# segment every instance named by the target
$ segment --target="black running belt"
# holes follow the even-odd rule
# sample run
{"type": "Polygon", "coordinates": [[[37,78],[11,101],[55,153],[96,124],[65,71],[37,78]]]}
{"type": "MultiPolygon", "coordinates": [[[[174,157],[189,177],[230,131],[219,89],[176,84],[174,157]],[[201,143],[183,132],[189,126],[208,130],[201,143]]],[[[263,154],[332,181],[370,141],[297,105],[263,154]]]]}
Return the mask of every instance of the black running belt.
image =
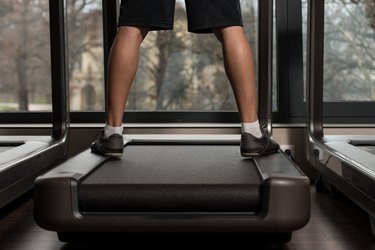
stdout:
{"type": "Polygon", "coordinates": [[[79,187],[79,207],[82,212],[231,212],[235,211],[242,212],[260,212],[262,180],[254,163],[251,159],[244,159],[239,155],[239,145],[130,145],[125,148],[123,160],[110,160],[106,162],[83,180],[79,187]]]}

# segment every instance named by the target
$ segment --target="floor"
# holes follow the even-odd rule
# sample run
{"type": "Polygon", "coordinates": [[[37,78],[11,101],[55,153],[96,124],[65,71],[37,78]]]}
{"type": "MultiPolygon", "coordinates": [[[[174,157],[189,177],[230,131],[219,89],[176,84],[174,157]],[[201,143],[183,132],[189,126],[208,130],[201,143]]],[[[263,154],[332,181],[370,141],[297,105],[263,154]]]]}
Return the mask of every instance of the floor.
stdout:
{"type": "Polygon", "coordinates": [[[199,239],[189,239],[177,242],[170,239],[161,240],[157,243],[144,239],[130,246],[125,238],[122,242],[112,243],[108,242],[99,244],[89,243],[81,243],[69,244],[60,242],[57,238],[56,233],[43,230],[34,223],[32,215],[33,203],[31,195],[27,195],[4,209],[0,210],[0,249],[9,250],[51,250],[90,249],[203,249],[262,249],[301,250],[375,250],[375,237],[372,235],[368,215],[351,202],[345,198],[333,199],[327,194],[316,193],[314,187],[311,188],[312,208],[311,219],[307,226],[300,230],[293,233],[292,240],[288,243],[281,246],[269,245],[256,245],[252,244],[251,240],[227,238],[220,241],[213,240],[202,243],[199,239]]]}

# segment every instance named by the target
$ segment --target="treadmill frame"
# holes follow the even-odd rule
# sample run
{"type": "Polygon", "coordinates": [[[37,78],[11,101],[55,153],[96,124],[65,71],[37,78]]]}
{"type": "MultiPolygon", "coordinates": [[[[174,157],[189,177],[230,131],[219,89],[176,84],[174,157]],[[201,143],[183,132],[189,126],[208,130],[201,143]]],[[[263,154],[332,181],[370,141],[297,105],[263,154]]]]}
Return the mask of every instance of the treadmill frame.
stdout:
{"type": "MultiPolygon", "coordinates": [[[[324,18],[325,0],[309,0],[308,33],[308,40],[307,90],[308,116],[307,125],[308,159],[313,166],[318,170],[321,175],[321,181],[325,181],[331,184],[340,191],[346,195],[369,214],[371,222],[374,223],[375,213],[375,198],[374,196],[375,174],[372,170],[375,163],[375,155],[364,151],[360,152],[355,146],[350,144],[351,139],[358,139],[370,141],[375,138],[367,136],[325,136],[323,130],[323,96],[324,54],[324,18]],[[357,157],[355,151],[359,151],[357,157]],[[362,183],[367,182],[368,186],[362,183]]],[[[373,224],[373,230],[375,234],[375,228],[373,224]]]]}
{"type": "MultiPolygon", "coordinates": [[[[219,212],[215,213],[199,212],[145,212],[139,213],[135,212],[119,213],[84,213],[80,211],[78,204],[78,193],[79,183],[93,171],[107,161],[108,157],[96,155],[87,150],[46,174],[37,178],[35,188],[34,218],[38,225],[48,230],[60,232],[169,232],[257,232],[288,233],[301,228],[307,223],[310,217],[310,181],[288,158],[282,151],[276,154],[257,157],[253,159],[263,180],[262,211],[258,214],[239,212],[219,212]]],[[[165,143],[211,145],[228,145],[239,144],[239,139],[226,139],[222,138],[207,140],[178,140],[176,135],[164,135],[163,139],[148,141],[133,140],[138,144],[161,144],[165,143]]],[[[126,142],[132,143],[132,139],[126,142]]]]}

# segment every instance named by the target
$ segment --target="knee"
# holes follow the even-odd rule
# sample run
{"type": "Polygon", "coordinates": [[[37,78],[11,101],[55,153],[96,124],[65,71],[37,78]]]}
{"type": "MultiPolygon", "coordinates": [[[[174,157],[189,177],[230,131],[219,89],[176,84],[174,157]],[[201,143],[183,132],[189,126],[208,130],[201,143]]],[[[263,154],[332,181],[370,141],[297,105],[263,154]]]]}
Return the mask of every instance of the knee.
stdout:
{"type": "Polygon", "coordinates": [[[150,29],[149,27],[142,27],[124,26],[120,26],[118,30],[118,34],[116,35],[126,37],[131,39],[135,39],[139,41],[140,42],[142,42],[147,35],[150,29]]]}
{"type": "Polygon", "coordinates": [[[244,35],[244,31],[242,26],[230,26],[226,27],[221,27],[213,28],[212,30],[215,35],[220,42],[223,43],[229,37],[241,35],[244,35]]]}
{"type": "Polygon", "coordinates": [[[223,35],[223,31],[224,27],[216,27],[218,28],[213,28],[212,30],[216,37],[219,41],[221,43],[225,42],[224,41],[223,35]]]}

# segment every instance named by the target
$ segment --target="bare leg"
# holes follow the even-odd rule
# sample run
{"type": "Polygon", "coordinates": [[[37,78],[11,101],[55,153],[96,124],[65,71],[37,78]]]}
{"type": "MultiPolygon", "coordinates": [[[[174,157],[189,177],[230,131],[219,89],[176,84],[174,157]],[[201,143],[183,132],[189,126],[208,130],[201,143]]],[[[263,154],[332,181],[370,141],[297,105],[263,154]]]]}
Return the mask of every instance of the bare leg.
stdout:
{"type": "Polygon", "coordinates": [[[257,120],[257,107],[256,84],[254,66],[252,51],[243,29],[241,26],[231,26],[229,27],[215,28],[214,33],[222,45],[225,69],[229,80],[233,89],[242,122],[247,123],[253,122],[257,120]]]}
{"type": "Polygon", "coordinates": [[[250,132],[246,132],[248,128],[243,128],[243,132],[241,136],[241,140],[240,151],[242,156],[247,157],[254,157],[263,154],[277,152],[280,146],[266,134],[262,134],[257,123],[257,108],[256,85],[252,51],[250,47],[242,27],[240,26],[230,26],[232,27],[218,28],[214,29],[214,33],[222,44],[223,50],[224,61],[226,73],[233,89],[243,125],[251,125],[250,132]],[[255,132],[252,128],[255,123],[255,132]]]}
{"type": "Polygon", "coordinates": [[[109,61],[108,84],[108,101],[107,124],[111,126],[118,127],[122,126],[123,113],[124,111],[128,96],[132,83],[136,74],[139,59],[140,47],[143,40],[146,36],[150,28],[142,27],[131,27],[125,26],[119,28],[118,33],[112,46],[109,61]]]}

